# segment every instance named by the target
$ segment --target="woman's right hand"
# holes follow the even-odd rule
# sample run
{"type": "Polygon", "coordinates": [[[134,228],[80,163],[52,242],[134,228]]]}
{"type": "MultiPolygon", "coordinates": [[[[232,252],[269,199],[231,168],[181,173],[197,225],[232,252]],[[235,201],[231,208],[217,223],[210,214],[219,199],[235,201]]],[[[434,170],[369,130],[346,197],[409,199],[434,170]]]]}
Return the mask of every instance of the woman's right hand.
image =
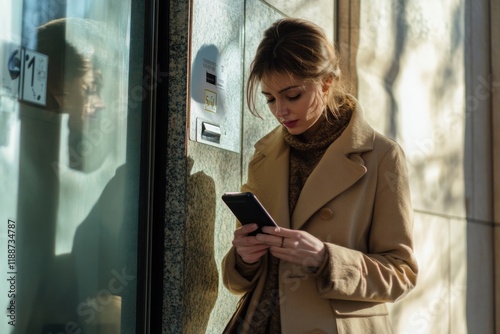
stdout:
{"type": "Polygon", "coordinates": [[[246,224],[236,229],[234,233],[234,238],[232,242],[233,246],[235,247],[237,252],[241,257],[243,261],[249,264],[255,263],[259,261],[261,257],[267,253],[270,246],[257,240],[256,236],[249,236],[248,234],[258,229],[258,224],[246,224]]]}

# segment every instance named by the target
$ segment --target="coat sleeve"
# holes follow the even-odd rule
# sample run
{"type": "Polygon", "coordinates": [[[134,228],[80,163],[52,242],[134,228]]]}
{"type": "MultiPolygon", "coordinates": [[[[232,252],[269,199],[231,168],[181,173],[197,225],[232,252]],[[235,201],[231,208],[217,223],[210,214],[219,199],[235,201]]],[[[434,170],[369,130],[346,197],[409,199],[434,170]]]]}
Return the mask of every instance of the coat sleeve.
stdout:
{"type": "Polygon", "coordinates": [[[377,175],[377,185],[374,202],[373,213],[367,243],[368,252],[363,252],[331,243],[325,243],[328,256],[327,264],[322,271],[317,273],[317,286],[319,294],[324,298],[376,302],[393,302],[401,298],[414,288],[416,283],[418,268],[413,252],[412,227],[412,213],[407,168],[404,153],[396,143],[379,161],[377,175]]]}
{"type": "Polygon", "coordinates": [[[222,262],[223,284],[231,293],[238,294],[242,294],[253,289],[255,286],[259,276],[261,275],[264,259],[254,264],[246,264],[237,253],[235,248],[232,247],[225,256],[222,262]]]}

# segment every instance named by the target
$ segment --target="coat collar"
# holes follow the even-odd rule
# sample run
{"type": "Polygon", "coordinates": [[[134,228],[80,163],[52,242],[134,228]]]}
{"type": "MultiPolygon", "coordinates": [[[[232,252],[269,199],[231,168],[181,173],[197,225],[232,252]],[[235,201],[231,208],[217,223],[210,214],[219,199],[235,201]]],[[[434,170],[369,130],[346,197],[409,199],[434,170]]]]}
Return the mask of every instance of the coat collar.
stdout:
{"type": "Polygon", "coordinates": [[[260,166],[262,173],[262,184],[267,188],[258,195],[270,213],[281,226],[300,229],[313,214],[328,202],[350,187],[366,173],[365,164],[360,154],[373,149],[375,132],[364,119],[362,110],[358,103],[354,111],[349,124],[340,137],[329,147],[320,161],[307,180],[302,190],[290,222],[288,206],[288,195],[289,146],[283,139],[280,126],[271,132],[256,143],[255,148],[264,156],[260,166]]]}

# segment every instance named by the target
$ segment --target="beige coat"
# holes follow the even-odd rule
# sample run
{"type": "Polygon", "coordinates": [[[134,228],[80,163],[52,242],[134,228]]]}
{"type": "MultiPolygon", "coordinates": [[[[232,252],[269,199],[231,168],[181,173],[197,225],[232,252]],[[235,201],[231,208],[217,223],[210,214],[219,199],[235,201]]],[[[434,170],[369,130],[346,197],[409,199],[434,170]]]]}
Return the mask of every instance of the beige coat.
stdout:
{"type": "MultiPolygon", "coordinates": [[[[395,142],[377,133],[364,121],[361,109],[357,107],[345,131],[329,148],[304,185],[292,217],[288,209],[289,146],[283,140],[279,126],[255,144],[255,154],[249,166],[248,183],[242,186],[242,190],[254,192],[281,227],[306,230],[326,243],[329,262],[315,274],[306,271],[307,263],[303,266],[281,261],[279,269],[279,285],[282,332],[287,334],[312,333],[384,333],[392,333],[392,328],[385,303],[395,301],[403,297],[415,286],[418,268],[413,252],[412,229],[412,212],[404,153],[395,142]]],[[[249,326],[252,315],[259,310],[258,302],[267,276],[267,256],[257,264],[246,265],[232,248],[223,260],[223,282],[231,292],[239,294],[255,288],[251,305],[244,323],[249,326]]]]}

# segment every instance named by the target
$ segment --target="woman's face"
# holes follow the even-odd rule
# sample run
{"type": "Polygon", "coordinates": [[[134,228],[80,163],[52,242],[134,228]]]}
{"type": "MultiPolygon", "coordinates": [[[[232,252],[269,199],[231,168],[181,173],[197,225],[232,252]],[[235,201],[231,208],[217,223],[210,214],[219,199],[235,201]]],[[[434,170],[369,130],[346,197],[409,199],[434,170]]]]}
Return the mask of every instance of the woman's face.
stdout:
{"type": "Polygon", "coordinates": [[[73,80],[67,89],[67,95],[65,99],[63,109],[70,114],[69,128],[75,130],[82,130],[83,124],[87,119],[91,118],[104,108],[104,104],[100,96],[102,80],[100,72],[90,69],[81,77],[73,80]]]}
{"type": "Polygon", "coordinates": [[[283,73],[274,73],[274,74],[263,77],[261,83],[262,93],[265,97],[272,113],[281,124],[286,127],[290,134],[295,135],[305,134],[307,135],[314,131],[314,126],[324,111],[325,105],[323,97],[328,88],[329,84],[320,84],[283,73]]]}

